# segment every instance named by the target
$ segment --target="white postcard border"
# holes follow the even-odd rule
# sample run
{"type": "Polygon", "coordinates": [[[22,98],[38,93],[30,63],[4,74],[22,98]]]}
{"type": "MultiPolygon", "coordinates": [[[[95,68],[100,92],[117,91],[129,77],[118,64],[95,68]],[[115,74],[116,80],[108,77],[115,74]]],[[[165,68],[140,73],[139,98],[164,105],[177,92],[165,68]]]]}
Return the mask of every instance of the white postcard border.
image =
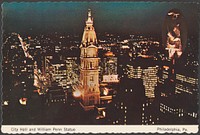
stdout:
{"type": "Polygon", "coordinates": [[[25,133],[25,134],[28,133],[198,133],[198,125],[2,125],[1,129],[2,133],[18,134],[25,133]]]}

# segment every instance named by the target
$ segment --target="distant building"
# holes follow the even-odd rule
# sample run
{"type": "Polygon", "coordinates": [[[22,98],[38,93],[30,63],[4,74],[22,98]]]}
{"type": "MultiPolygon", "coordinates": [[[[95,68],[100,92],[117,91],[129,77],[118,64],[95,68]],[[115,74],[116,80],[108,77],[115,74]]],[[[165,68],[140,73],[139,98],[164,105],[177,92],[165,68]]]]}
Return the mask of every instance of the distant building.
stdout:
{"type": "Polygon", "coordinates": [[[122,78],[120,81],[119,88],[117,91],[117,93],[116,98],[113,99],[112,106],[108,108],[107,114],[109,123],[115,125],[134,125],[132,124],[141,125],[142,123],[142,119],[141,121],[142,115],[142,106],[145,101],[144,88],[143,84],[141,79],[134,79],[122,78]],[[115,115],[113,115],[113,112],[115,112],[115,115]]]}
{"type": "Polygon", "coordinates": [[[119,82],[117,71],[117,57],[115,57],[115,55],[111,52],[107,52],[103,58],[101,65],[102,65],[102,75],[100,75],[104,78],[102,78],[102,82],[109,83],[114,83],[119,82]]]}
{"type": "Polygon", "coordinates": [[[66,57],[66,59],[64,60],[56,59],[52,56],[45,56],[45,68],[44,66],[46,77],[47,75],[50,82],[48,83],[50,84],[55,81],[56,82],[58,83],[58,86],[60,86],[65,89],[71,88],[72,85],[77,83],[78,81],[78,66],[76,62],[77,62],[77,57],[66,57]]]}
{"type": "MultiPolygon", "coordinates": [[[[142,79],[145,90],[145,96],[148,98],[155,98],[155,89],[157,86],[158,79],[157,75],[158,71],[158,66],[154,64],[153,63],[152,65],[153,61],[147,58],[142,58],[138,59],[138,60],[146,62],[145,64],[147,65],[142,64],[139,66],[136,65],[136,67],[133,63],[133,65],[127,65],[126,73],[128,78],[133,79],[142,79]],[[148,65],[148,62],[152,64],[148,65]]],[[[135,62],[137,62],[136,60],[135,62]]]]}
{"type": "Polygon", "coordinates": [[[12,103],[13,102],[17,103],[18,102],[19,102],[25,106],[28,100],[27,99],[31,97],[31,92],[33,92],[34,88],[33,86],[34,82],[34,62],[31,58],[27,57],[26,58],[26,53],[22,48],[23,46],[18,34],[16,33],[12,33],[6,40],[3,47],[3,71],[4,69],[3,76],[4,76],[3,83],[3,89],[5,100],[7,100],[12,103]],[[10,81],[9,85],[8,84],[10,81]]]}

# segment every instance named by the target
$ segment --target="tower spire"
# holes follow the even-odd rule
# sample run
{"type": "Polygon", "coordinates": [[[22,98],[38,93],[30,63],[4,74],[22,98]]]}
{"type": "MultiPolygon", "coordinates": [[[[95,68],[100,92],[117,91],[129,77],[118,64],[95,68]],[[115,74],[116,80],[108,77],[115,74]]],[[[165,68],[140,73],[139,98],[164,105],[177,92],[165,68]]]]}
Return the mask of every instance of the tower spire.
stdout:
{"type": "Polygon", "coordinates": [[[91,9],[88,9],[88,17],[91,17],[91,9]]]}
{"type": "Polygon", "coordinates": [[[88,17],[86,23],[87,27],[89,25],[93,25],[93,21],[91,13],[91,9],[88,9],[88,17]]]}
{"type": "Polygon", "coordinates": [[[86,21],[86,25],[84,31],[82,39],[82,43],[81,46],[86,47],[90,45],[96,45],[97,43],[96,33],[94,28],[93,25],[93,20],[92,16],[91,11],[92,10],[88,9],[88,17],[86,21]]]}

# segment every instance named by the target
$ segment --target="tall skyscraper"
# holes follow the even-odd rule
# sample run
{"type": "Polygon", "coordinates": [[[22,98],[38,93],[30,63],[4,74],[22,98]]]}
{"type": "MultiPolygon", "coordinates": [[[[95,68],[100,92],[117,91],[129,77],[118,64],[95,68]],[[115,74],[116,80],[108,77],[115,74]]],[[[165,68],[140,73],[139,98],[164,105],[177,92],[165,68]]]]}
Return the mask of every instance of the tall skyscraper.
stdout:
{"type": "Polygon", "coordinates": [[[91,10],[89,10],[88,13],[88,17],[86,21],[86,25],[84,31],[81,44],[80,47],[81,51],[80,58],[81,63],[80,74],[80,81],[82,93],[82,103],[85,109],[86,110],[92,110],[95,104],[99,104],[100,100],[99,80],[99,66],[98,49],[96,45],[97,45],[97,39],[94,27],[93,26],[93,19],[91,15],[91,10]]]}

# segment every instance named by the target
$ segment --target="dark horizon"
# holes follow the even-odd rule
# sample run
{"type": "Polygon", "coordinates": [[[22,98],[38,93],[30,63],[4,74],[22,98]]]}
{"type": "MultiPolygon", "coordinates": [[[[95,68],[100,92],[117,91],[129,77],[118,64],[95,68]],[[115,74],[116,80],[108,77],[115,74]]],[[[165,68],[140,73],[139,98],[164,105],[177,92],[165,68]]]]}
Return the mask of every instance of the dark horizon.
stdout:
{"type": "Polygon", "coordinates": [[[75,34],[82,34],[85,24],[85,20],[87,16],[87,10],[90,9],[92,10],[92,15],[94,19],[94,26],[97,33],[105,33],[103,32],[126,34],[130,33],[153,34],[161,34],[163,24],[168,11],[172,9],[179,9],[182,13],[185,19],[186,23],[188,27],[188,32],[192,35],[197,35],[198,19],[198,11],[197,4],[192,3],[190,4],[167,2],[163,2],[158,4],[158,2],[108,2],[43,2],[39,2],[35,3],[27,2],[19,2],[21,3],[13,2],[9,3],[5,2],[2,6],[3,24],[3,29],[5,33],[13,32],[29,34],[36,34],[53,32],[57,32],[75,34]]]}

